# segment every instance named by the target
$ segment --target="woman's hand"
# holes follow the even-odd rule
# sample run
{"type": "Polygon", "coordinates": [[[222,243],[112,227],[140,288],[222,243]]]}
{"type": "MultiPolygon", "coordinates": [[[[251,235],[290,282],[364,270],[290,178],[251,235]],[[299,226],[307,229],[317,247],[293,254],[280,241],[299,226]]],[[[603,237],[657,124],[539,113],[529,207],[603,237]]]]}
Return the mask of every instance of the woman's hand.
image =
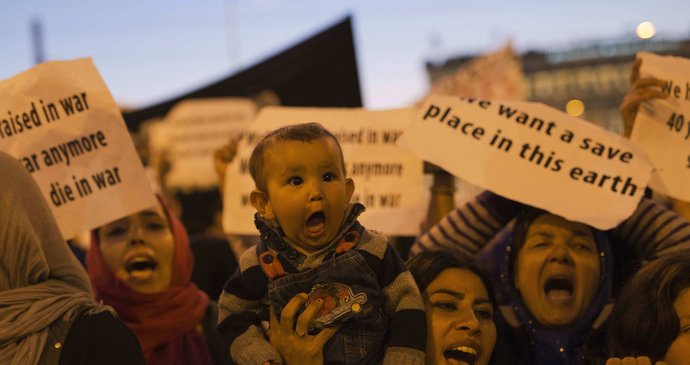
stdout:
{"type": "Polygon", "coordinates": [[[653,78],[639,78],[639,70],[641,63],[640,59],[637,59],[632,69],[631,78],[632,87],[621,103],[620,108],[621,115],[623,122],[624,132],[624,136],[629,137],[641,102],[649,99],[658,98],[665,98],[669,96],[662,91],[663,81],[653,78]]]}
{"type": "MultiPolygon", "coordinates": [[[[616,358],[612,358],[608,359],[605,365],[652,365],[651,361],[648,357],[644,356],[642,357],[632,357],[616,358]]],[[[659,361],[654,365],[666,365],[664,361],[659,361]]]]}
{"type": "Polygon", "coordinates": [[[297,317],[295,322],[295,317],[298,311],[308,299],[306,293],[300,293],[290,300],[281,312],[281,319],[280,324],[271,309],[270,314],[270,328],[269,332],[270,342],[281,354],[285,365],[312,364],[317,365],[323,364],[323,348],[326,342],[338,331],[339,327],[327,327],[315,336],[308,335],[309,324],[324,304],[319,299],[312,303],[297,317]]]}

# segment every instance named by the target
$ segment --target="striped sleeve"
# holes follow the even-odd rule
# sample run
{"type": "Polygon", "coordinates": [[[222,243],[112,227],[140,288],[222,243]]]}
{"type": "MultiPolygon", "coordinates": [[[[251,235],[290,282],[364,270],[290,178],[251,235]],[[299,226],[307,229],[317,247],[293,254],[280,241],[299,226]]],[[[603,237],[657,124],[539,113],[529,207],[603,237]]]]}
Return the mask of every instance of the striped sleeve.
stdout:
{"type": "Polygon", "coordinates": [[[260,327],[261,323],[259,313],[266,310],[264,300],[267,293],[268,280],[259,265],[255,248],[250,248],[240,258],[239,267],[226,283],[219,300],[219,322],[217,326],[218,331],[224,339],[234,362],[239,364],[260,365],[270,360],[277,364],[281,363],[281,357],[278,351],[269,344],[260,327]]]}
{"type": "Polygon", "coordinates": [[[642,199],[632,216],[623,222],[612,231],[615,238],[628,245],[632,246],[637,255],[641,258],[649,260],[680,251],[690,250],[690,223],[676,213],[649,199],[642,199]]]}
{"type": "Polygon", "coordinates": [[[426,319],[423,300],[414,280],[395,250],[387,244],[385,237],[365,231],[359,251],[376,274],[385,297],[384,311],[390,320],[384,360],[383,364],[398,364],[423,365],[425,357],[424,353],[426,346],[426,319]]]}
{"type": "Polygon", "coordinates": [[[466,203],[450,212],[427,232],[419,237],[411,248],[411,255],[430,250],[438,250],[442,249],[454,251],[459,251],[464,254],[472,256],[478,252],[512,219],[521,211],[523,205],[487,191],[485,191],[466,203]]]}

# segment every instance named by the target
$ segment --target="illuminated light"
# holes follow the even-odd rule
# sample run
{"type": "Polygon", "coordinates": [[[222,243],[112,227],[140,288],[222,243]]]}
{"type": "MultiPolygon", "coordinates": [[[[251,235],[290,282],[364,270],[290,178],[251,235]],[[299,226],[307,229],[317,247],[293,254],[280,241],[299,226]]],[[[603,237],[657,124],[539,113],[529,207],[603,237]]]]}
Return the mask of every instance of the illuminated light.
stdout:
{"type": "Polygon", "coordinates": [[[648,39],[653,37],[656,33],[655,27],[654,26],[650,21],[640,23],[637,27],[636,32],[639,38],[644,39],[648,39]]]}
{"type": "Polygon", "coordinates": [[[568,101],[566,105],[566,112],[571,116],[577,117],[583,114],[585,107],[584,103],[581,100],[575,99],[568,101]]]}

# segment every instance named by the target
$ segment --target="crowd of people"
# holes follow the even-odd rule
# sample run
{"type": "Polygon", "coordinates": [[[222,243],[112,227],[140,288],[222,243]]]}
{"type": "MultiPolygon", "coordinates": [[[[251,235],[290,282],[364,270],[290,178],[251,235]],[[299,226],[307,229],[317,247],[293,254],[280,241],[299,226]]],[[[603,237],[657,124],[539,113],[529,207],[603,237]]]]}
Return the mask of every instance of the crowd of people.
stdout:
{"type": "MultiPolygon", "coordinates": [[[[690,364],[690,221],[649,197],[643,198],[631,216],[608,232],[484,191],[466,203],[449,210],[447,202],[430,202],[443,210],[428,212],[433,218],[408,252],[401,252],[382,234],[366,229],[357,219],[366,207],[350,201],[356,184],[348,175],[338,139],[316,122],[282,127],[264,136],[253,152],[248,166],[256,186],[249,198],[256,211],[257,243],[235,259],[227,241],[204,237],[190,240],[186,228],[163,196],[158,196],[158,205],[93,229],[84,266],[72,255],[34,179],[15,158],[0,152],[0,325],[0,364],[238,364],[242,365],[301,364],[545,364],[690,364]]],[[[658,80],[638,78],[639,62],[633,69],[633,87],[620,106],[627,135],[642,100],[665,97],[658,80]]],[[[233,140],[231,153],[216,154],[220,180],[237,147],[233,140]]],[[[435,188],[453,192],[453,179],[441,179],[435,188]]]]}

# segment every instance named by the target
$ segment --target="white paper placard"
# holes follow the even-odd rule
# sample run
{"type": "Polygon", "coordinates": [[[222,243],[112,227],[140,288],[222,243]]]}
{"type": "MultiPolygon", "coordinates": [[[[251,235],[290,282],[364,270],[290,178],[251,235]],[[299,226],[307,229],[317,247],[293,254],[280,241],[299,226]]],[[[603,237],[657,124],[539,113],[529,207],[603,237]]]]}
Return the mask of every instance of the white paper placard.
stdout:
{"type": "Polygon", "coordinates": [[[210,98],[208,99],[189,99],[176,104],[164,119],[166,131],[171,169],[166,176],[166,186],[170,188],[187,190],[216,188],[218,184],[217,177],[213,164],[213,155],[215,150],[228,143],[231,138],[239,138],[255,115],[257,105],[249,98],[210,98]]]}
{"type": "Polygon", "coordinates": [[[690,201],[690,132],[690,60],[678,57],[657,55],[650,53],[644,52],[637,55],[641,59],[640,78],[653,77],[664,81],[663,91],[670,96],[665,99],[653,99],[642,102],[638,110],[631,135],[631,140],[647,153],[655,168],[649,184],[653,190],[680,200],[690,201]]]}
{"type": "Polygon", "coordinates": [[[400,145],[423,159],[438,165],[473,184],[493,191],[508,198],[547,210],[571,220],[587,223],[600,229],[612,228],[632,213],[643,195],[652,168],[643,153],[623,137],[539,103],[480,100],[433,95],[424,104],[399,141],[400,145]]]}
{"type": "Polygon", "coordinates": [[[0,83],[0,149],[17,158],[32,174],[54,214],[64,237],[71,238],[86,230],[91,229],[140,210],[155,206],[157,203],[120,112],[91,59],[44,63],[0,83]]]}

